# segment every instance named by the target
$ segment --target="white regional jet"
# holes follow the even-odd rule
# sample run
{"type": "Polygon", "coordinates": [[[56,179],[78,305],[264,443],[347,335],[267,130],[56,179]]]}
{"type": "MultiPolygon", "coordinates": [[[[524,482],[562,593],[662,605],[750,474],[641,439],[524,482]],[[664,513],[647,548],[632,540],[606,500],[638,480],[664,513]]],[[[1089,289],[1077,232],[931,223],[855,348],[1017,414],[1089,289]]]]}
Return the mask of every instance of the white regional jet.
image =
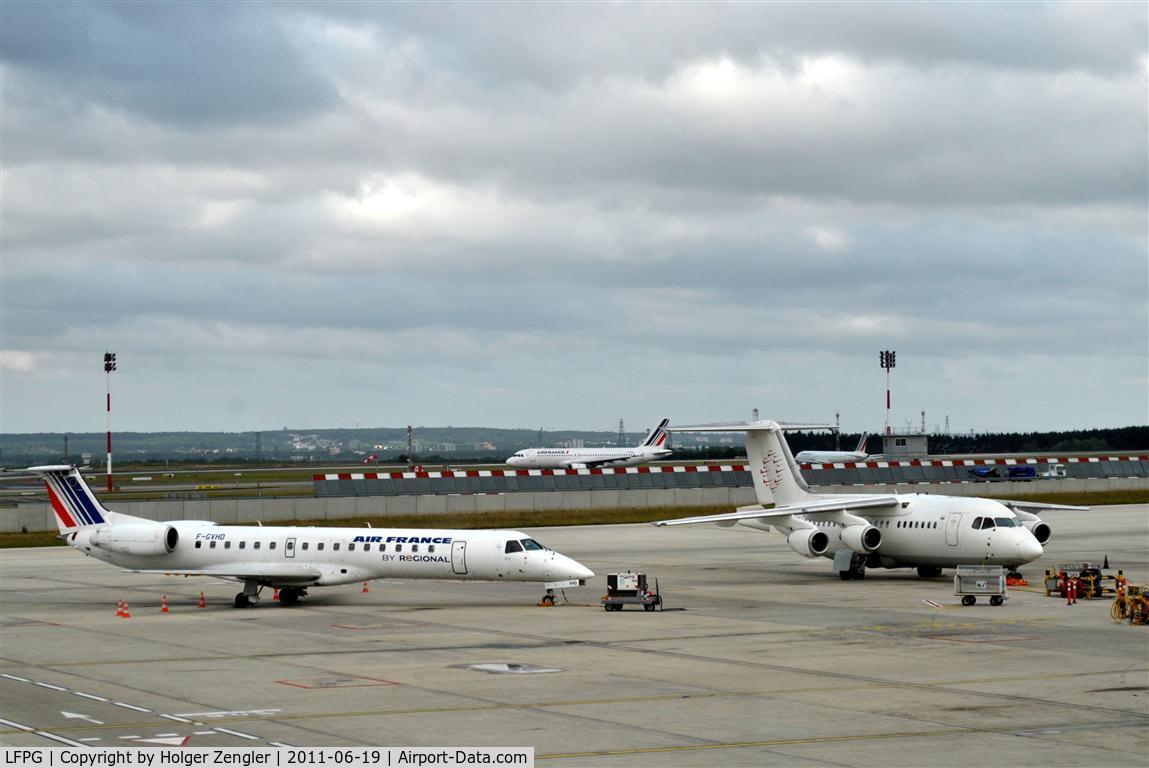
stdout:
{"type": "Polygon", "coordinates": [[[1050,527],[1031,512],[1047,509],[1088,509],[1054,504],[921,494],[897,494],[844,495],[811,493],[784,438],[782,426],[772,421],[750,423],[679,427],[675,431],[714,432],[745,432],[748,457],[758,504],[739,508],[731,513],[661,521],[654,525],[671,526],[709,523],[727,527],[741,525],[761,531],[773,529],[786,536],[789,546],[804,557],[830,557],[843,580],[864,578],[866,567],[915,567],[921,577],[937,577],[943,568],[966,564],[999,564],[1013,570],[1040,557],[1051,535],[1050,527]]]}
{"type": "Polygon", "coordinates": [[[828,451],[808,450],[799,452],[794,458],[800,463],[820,463],[825,464],[866,461],[870,456],[866,452],[866,444],[869,436],[864,432],[855,451],[828,451]]]}
{"type": "Polygon", "coordinates": [[[345,585],[379,578],[537,582],[545,584],[544,601],[554,603],[554,589],[584,584],[595,574],[569,557],[546,548],[521,532],[509,530],[450,530],[257,526],[221,526],[213,522],[190,520],[161,523],[104,509],[74,466],[36,466],[27,470],[43,477],[63,540],[81,552],[132,572],[216,577],[242,582],[245,588],[235,596],[235,607],[248,607],[257,603],[263,586],[278,588],[281,603],[292,606],[312,587],[345,585]]]}
{"type": "Polygon", "coordinates": [[[530,448],[521,450],[506,460],[506,464],[516,467],[531,468],[589,469],[607,466],[629,466],[660,459],[670,455],[672,451],[664,447],[669,419],[664,419],[639,445],[629,448],[591,448],[569,449],[530,448]]]}

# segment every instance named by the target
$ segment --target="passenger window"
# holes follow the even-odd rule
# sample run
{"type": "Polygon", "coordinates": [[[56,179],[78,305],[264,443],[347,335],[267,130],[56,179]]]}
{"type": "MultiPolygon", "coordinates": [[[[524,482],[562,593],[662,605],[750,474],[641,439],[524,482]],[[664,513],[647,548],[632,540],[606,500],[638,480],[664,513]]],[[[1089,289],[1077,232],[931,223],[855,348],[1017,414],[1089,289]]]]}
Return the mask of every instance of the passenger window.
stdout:
{"type": "Polygon", "coordinates": [[[505,553],[515,553],[523,551],[523,547],[516,541],[512,540],[506,542],[505,547],[505,553]]]}
{"type": "Polygon", "coordinates": [[[213,540],[209,544],[209,548],[213,548],[212,549],[216,548],[216,546],[217,542],[213,540]]]}
{"type": "Polygon", "coordinates": [[[370,551],[371,547],[370,543],[365,543],[363,547],[364,551],[370,551]]]}
{"type": "Polygon", "coordinates": [[[302,550],[308,550],[309,547],[309,543],[305,542],[301,545],[302,550]]]}
{"type": "Polygon", "coordinates": [[[275,543],[274,541],[269,543],[269,549],[276,549],[276,541],[275,543]]]}
{"type": "Polygon", "coordinates": [[[323,551],[325,547],[324,543],[321,542],[317,544],[317,550],[319,551],[323,551]]]}
{"type": "Polygon", "coordinates": [[[398,554],[398,552],[402,552],[402,545],[400,544],[396,544],[395,550],[398,554]]]}
{"type": "Polygon", "coordinates": [[[258,542],[258,541],[253,543],[253,549],[260,549],[261,547],[261,542],[258,542]]]}
{"type": "Polygon", "coordinates": [[[334,543],[333,546],[333,551],[339,551],[340,547],[340,543],[334,543]]]}
{"type": "Polygon", "coordinates": [[[230,549],[231,547],[231,542],[229,541],[225,541],[224,546],[225,549],[230,549]]]}
{"type": "Polygon", "coordinates": [[[435,545],[429,545],[428,550],[429,553],[434,553],[435,551],[435,545]]]}
{"type": "Polygon", "coordinates": [[[351,542],[348,546],[348,551],[354,551],[355,549],[355,544],[351,542]]]}
{"type": "Polygon", "coordinates": [[[246,542],[242,540],[239,544],[239,549],[245,549],[246,547],[246,542]]]}
{"type": "Polygon", "coordinates": [[[195,548],[200,549],[198,548],[202,548],[202,542],[200,541],[196,541],[195,544],[195,548]]]}
{"type": "Polygon", "coordinates": [[[417,552],[420,550],[419,549],[418,545],[413,545],[412,548],[412,552],[417,552]]]}

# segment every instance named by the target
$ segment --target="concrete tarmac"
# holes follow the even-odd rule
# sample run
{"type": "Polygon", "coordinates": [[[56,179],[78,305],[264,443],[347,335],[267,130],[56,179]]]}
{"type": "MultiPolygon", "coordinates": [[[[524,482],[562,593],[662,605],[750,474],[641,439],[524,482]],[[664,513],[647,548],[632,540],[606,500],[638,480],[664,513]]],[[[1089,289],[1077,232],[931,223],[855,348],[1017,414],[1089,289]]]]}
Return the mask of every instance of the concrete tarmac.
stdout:
{"type": "Polygon", "coordinates": [[[567,604],[537,608],[541,587],[519,584],[381,581],[362,587],[315,589],[298,607],[284,608],[269,599],[250,611],[230,607],[237,585],[215,580],[128,574],[67,549],[4,550],[0,555],[0,744],[7,746],[123,746],[185,743],[189,746],[533,746],[540,766],[1149,766],[1149,628],[1113,623],[1109,599],[1066,604],[1041,590],[1042,571],[1063,561],[1108,559],[1135,583],[1149,583],[1149,505],[1043,514],[1055,532],[1043,558],[1023,569],[1032,586],[1011,590],[1006,605],[962,607],[952,592],[952,570],[939,580],[922,580],[909,571],[870,570],[865,581],[841,582],[828,560],[804,560],[779,535],[711,527],[660,529],[647,525],[539,529],[533,536],[597,570],[593,586],[566,591],[567,604]],[[605,612],[598,603],[608,572],[630,568],[658,577],[667,610],[605,612]],[[115,617],[117,597],[128,600],[132,619],[115,617]],[[466,668],[472,664],[508,665],[509,673],[466,668]],[[165,593],[171,612],[159,611],[165,593]],[[196,607],[202,589],[208,607],[196,607]]]}

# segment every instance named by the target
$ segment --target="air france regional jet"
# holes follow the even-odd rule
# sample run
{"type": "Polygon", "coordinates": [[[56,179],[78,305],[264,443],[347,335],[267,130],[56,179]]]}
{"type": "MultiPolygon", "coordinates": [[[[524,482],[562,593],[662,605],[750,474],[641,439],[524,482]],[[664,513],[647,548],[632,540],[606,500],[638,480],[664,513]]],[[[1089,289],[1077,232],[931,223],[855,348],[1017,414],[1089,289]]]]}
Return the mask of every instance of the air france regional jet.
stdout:
{"type": "Polygon", "coordinates": [[[521,450],[506,460],[507,465],[523,468],[547,468],[590,469],[607,466],[630,466],[664,458],[673,452],[663,446],[667,439],[667,429],[670,419],[663,419],[657,427],[649,433],[639,445],[629,448],[597,448],[563,449],[532,448],[521,450]]]}
{"type": "Polygon", "coordinates": [[[221,526],[213,522],[190,520],[163,523],[109,511],[100,504],[75,466],[37,466],[27,470],[43,477],[63,540],[83,553],[133,572],[178,575],[202,575],[238,581],[245,586],[234,599],[236,608],[256,605],[263,587],[278,588],[281,603],[295,605],[313,587],[345,585],[380,578],[533,582],[543,583],[547,591],[543,602],[554,603],[554,589],[582,585],[595,574],[571,558],[543,546],[524,533],[510,530],[451,530],[253,526],[221,526]]]}
{"type": "Polygon", "coordinates": [[[870,456],[866,452],[866,445],[869,434],[863,433],[855,451],[828,451],[808,450],[799,452],[794,458],[800,463],[820,463],[825,464],[866,461],[870,456]]]}
{"type": "Polygon", "coordinates": [[[864,578],[866,567],[914,567],[921,577],[937,577],[943,568],[966,564],[1002,565],[1016,572],[1017,568],[1040,557],[1052,531],[1033,511],[1088,508],[1054,504],[921,494],[895,494],[845,495],[811,493],[783,436],[783,427],[772,421],[679,428],[675,431],[710,432],[745,432],[749,463],[758,504],[739,508],[730,513],[654,522],[658,526],[713,524],[726,527],[740,525],[760,531],[774,530],[782,534],[795,552],[809,558],[830,557],[843,580],[864,578]]]}

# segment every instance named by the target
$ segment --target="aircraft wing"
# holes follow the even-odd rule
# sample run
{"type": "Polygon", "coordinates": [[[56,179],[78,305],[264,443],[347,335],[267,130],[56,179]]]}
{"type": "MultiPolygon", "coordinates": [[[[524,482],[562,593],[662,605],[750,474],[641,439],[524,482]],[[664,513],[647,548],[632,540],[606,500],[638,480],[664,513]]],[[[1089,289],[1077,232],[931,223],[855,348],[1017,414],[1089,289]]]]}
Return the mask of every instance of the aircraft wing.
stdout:
{"type": "Polygon", "coordinates": [[[1065,505],[1042,502],[999,499],[992,499],[995,501],[1015,511],[1032,512],[1051,510],[1065,510],[1086,511],[1091,508],[1087,506],[1081,506],[1065,505]]]}
{"type": "Polygon", "coordinates": [[[614,457],[616,458],[586,459],[582,459],[575,461],[568,462],[564,465],[568,468],[575,469],[583,468],[586,469],[592,469],[619,462],[625,459],[614,457]]]}
{"type": "Polygon", "coordinates": [[[303,584],[313,582],[320,578],[321,572],[315,567],[301,564],[256,562],[257,563],[225,563],[207,566],[200,569],[184,569],[180,570],[160,569],[128,569],[130,572],[171,575],[225,577],[244,579],[252,578],[273,580],[277,582],[294,582],[303,584]]]}
{"type": "Polygon", "coordinates": [[[887,508],[895,506],[900,502],[895,495],[876,495],[863,497],[844,497],[840,500],[823,498],[817,501],[771,508],[757,508],[722,514],[658,521],[652,524],[660,527],[682,525],[710,524],[731,525],[741,520],[777,518],[793,515],[803,515],[809,517],[816,517],[822,514],[828,515],[840,512],[849,512],[871,508],[887,508]]]}

